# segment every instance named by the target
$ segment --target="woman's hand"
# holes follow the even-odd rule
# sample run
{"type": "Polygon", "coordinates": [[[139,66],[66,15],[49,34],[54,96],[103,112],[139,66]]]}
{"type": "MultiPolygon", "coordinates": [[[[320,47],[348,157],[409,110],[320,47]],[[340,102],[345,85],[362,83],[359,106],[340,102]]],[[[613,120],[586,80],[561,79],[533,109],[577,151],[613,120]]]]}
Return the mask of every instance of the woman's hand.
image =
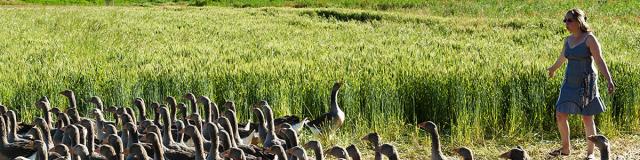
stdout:
{"type": "Polygon", "coordinates": [[[553,78],[555,75],[556,68],[555,70],[553,66],[548,68],[547,69],[549,78],[553,78]]]}
{"type": "Polygon", "coordinates": [[[609,94],[613,94],[614,93],[616,88],[615,87],[614,83],[610,81],[609,83],[608,81],[608,92],[609,94]]]}

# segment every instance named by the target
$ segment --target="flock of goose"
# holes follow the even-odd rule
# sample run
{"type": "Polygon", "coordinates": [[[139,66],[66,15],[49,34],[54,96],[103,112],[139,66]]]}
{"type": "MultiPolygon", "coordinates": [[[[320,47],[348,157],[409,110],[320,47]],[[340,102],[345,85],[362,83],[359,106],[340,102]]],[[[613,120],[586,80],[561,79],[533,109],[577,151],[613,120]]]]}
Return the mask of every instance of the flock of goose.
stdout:
{"type": "MultiPolygon", "coordinates": [[[[36,117],[32,124],[17,121],[17,113],[0,104],[0,159],[67,160],[71,159],[140,160],[186,160],[190,159],[203,160],[231,159],[235,160],[254,159],[306,159],[322,160],[327,156],[332,156],[338,159],[360,160],[360,152],[354,144],[344,148],[336,145],[324,151],[321,142],[312,140],[302,145],[298,139],[298,134],[305,126],[314,133],[330,132],[342,126],[346,116],[336,102],[338,91],[342,83],[334,83],[331,95],[330,111],[311,121],[292,115],[275,118],[272,109],[266,101],[260,101],[252,106],[252,112],[258,118],[256,123],[238,123],[234,102],[227,102],[220,108],[205,96],[197,97],[189,92],[183,96],[191,104],[177,103],[176,99],[170,96],[165,99],[166,105],[155,102],[150,104],[154,119],[147,119],[147,106],[142,98],[135,98],[133,102],[137,108],[137,116],[130,107],[104,107],[100,97],[92,97],[88,100],[96,107],[90,111],[93,119],[79,116],[74,92],[70,90],[59,92],[68,99],[69,107],[64,111],[51,106],[47,97],[42,97],[35,104],[42,111],[42,117],[36,117]],[[198,102],[204,107],[204,118],[199,111],[198,102]],[[114,121],[106,121],[105,114],[113,116],[114,121]],[[307,150],[314,152],[314,158],[308,157],[307,150]],[[56,121],[51,121],[55,115],[56,121]]],[[[400,159],[396,149],[392,144],[380,144],[380,138],[377,133],[370,133],[362,138],[375,153],[375,159],[380,160],[385,156],[392,160],[400,159]]],[[[432,145],[432,154],[431,159],[438,160],[446,159],[441,150],[438,131],[434,122],[420,122],[419,127],[430,133],[432,145]]],[[[527,159],[527,153],[521,147],[517,147],[499,156],[508,159],[527,159]]],[[[608,158],[608,142],[604,136],[592,136],[591,140],[603,151],[602,159],[608,158]]],[[[474,159],[471,149],[462,147],[453,150],[466,160],[474,159]]]]}

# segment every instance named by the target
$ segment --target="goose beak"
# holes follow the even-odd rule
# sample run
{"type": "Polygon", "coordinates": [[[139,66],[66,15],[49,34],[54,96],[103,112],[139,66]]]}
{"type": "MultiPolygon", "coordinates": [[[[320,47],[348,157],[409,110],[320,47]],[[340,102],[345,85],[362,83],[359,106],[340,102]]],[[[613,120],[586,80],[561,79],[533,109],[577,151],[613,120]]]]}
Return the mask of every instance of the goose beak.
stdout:
{"type": "Polygon", "coordinates": [[[229,158],[230,154],[230,150],[227,150],[223,152],[222,155],[224,158],[229,158]]]}

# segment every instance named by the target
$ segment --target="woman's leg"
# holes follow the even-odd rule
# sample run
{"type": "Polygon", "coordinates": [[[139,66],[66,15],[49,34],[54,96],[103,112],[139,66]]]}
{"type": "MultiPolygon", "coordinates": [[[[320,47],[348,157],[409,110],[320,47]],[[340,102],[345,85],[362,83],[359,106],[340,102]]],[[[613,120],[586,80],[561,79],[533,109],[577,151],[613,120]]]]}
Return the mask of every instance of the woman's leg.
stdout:
{"type": "Polygon", "coordinates": [[[560,133],[562,144],[562,152],[566,154],[569,154],[570,152],[570,146],[569,133],[570,135],[568,120],[569,115],[567,113],[557,112],[556,111],[556,115],[557,125],[560,133]]]}
{"type": "MultiPolygon", "coordinates": [[[[586,137],[597,134],[596,133],[596,127],[594,121],[593,116],[591,116],[583,115],[582,117],[583,125],[584,123],[585,133],[586,137]]],[[[587,138],[587,154],[589,155],[593,154],[594,146],[594,144],[590,141],[587,138]]]]}

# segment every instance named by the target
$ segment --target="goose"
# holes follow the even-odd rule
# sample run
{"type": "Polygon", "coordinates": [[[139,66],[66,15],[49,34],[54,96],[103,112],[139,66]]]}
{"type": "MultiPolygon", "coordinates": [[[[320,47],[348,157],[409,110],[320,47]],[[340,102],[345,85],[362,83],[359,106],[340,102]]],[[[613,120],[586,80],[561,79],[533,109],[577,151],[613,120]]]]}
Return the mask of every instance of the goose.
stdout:
{"type": "MultiPolygon", "coordinates": [[[[373,151],[375,151],[379,148],[380,144],[380,138],[379,136],[375,131],[364,136],[361,140],[369,143],[369,145],[373,151]]],[[[374,160],[381,160],[382,158],[382,154],[381,156],[380,152],[375,152],[374,160]]]]}
{"type": "Polygon", "coordinates": [[[179,110],[181,114],[181,119],[185,125],[189,125],[190,124],[187,118],[188,113],[187,109],[186,104],[182,103],[179,103],[177,107],[178,111],[179,110]]]}
{"type": "Polygon", "coordinates": [[[459,147],[461,148],[457,148],[453,150],[456,153],[463,157],[463,160],[474,160],[473,153],[469,148],[463,147],[459,147]]]}
{"type": "MultiPolygon", "coordinates": [[[[24,133],[20,134],[18,134],[18,130],[20,130],[18,126],[18,121],[17,123],[16,115],[15,111],[11,110],[9,110],[4,114],[7,118],[8,121],[6,127],[9,131],[9,135],[8,140],[10,143],[14,143],[18,141],[28,141],[25,137],[24,133]]],[[[25,131],[28,132],[28,131],[29,130],[25,131]]]]}
{"type": "Polygon", "coordinates": [[[191,113],[199,113],[198,109],[197,108],[197,101],[195,95],[192,93],[188,93],[183,96],[183,98],[184,98],[188,100],[189,100],[190,104],[191,113]]]}
{"type": "MultiPolygon", "coordinates": [[[[231,126],[231,131],[233,135],[232,136],[237,144],[250,144],[247,142],[251,140],[241,138],[239,134],[238,127],[237,123],[236,112],[232,110],[227,110],[223,112],[225,118],[226,117],[228,119],[231,126]]],[[[248,135],[247,137],[249,137],[248,135]]]]}
{"type": "Polygon", "coordinates": [[[32,159],[37,160],[48,160],[49,158],[49,153],[46,151],[48,150],[46,145],[43,141],[39,140],[35,140],[34,143],[34,147],[36,150],[36,152],[32,159]]]}
{"type": "Polygon", "coordinates": [[[109,136],[108,134],[106,139],[102,141],[102,144],[108,145],[114,148],[114,149],[116,153],[116,159],[119,160],[124,160],[125,158],[125,156],[121,153],[124,153],[124,148],[123,143],[120,137],[115,134],[110,134],[109,136]]]}
{"type": "Polygon", "coordinates": [[[36,152],[34,149],[34,145],[33,141],[18,141],[13,143],[9,143],[7,137],[6,124],[4,120],[4,118],[0,118],[0,157],[6,157],[7,159],[11,159],[15,158],[19,156],[26,156],[31,155],[36,152]]]}
{"type": "Polygon", "coordinates": [[[296,132],[291,128],[285,128],[280,130],[286,143],[287,148],[291,148],[299,145],[298,137],[296,132]]]}
{"type": "Polygon", "coordinates": [[[203,103],[203,105],[205,108],[205,121],[210,122],[212,122],[218,118],[219,118],[220,112],[219,114],[218,106],[214,103],[212,103],[210,99],[206,96],[200,96],[199,99],[199,101],[203,103]]]}
{"type": "Polygon", "coordinates": [[[181,131],[183,132],[187,135],[191,137],[192,137],[194,143],[195,149],[195,160],[204,160],[204,154],[203,150],[204,150],[202,137],[200,133],[196,127],[192,125],[189,125],[181,131]]]}
{"type": "Polygon", "coordinates": [[[90,96],[89,102],[95,105],[95,108],[101,110],[101,111],[104,110],[104,105],[100,97],[96,96],[92,96],[91,98],[90,96]]]}
{"type": "Polygon", "coordinates": [[[86,147],[88,152],[90,153],[94,153],[94,145],[95,139],[94,130],[94,126],[93,122],[87,119],[84,119],[80,121],[80,123],[81,125],[86,128],[87,132],[88,130],[86,137],[82,137],[85,139],[85,147],[86,147]]]}
{"type": "MultiPolygon", "coordinates": [[[[609,160],[610,154],[610,147],[609,140],[603,135],[593,135],[588,137],[588,140],[594,143],[594,144],[598,149],[600,151],[600,155],[602,160],[609,160]]],[[[618,159],[620,159],[619,157],[618,159]]]]}
{"type": "Polygon", "coordinates": [[[96,131],[98,139],[103,139],[105,138],[107,134],[103,132],[103,129],[108,125],[116,126],[115,125],[117,124],[114,122],[110,122],[105,120],[104,117],[102,110],[101,110],[97,108],[93,108],[91,112],[92,114],[95,118],[96,129],[93,131],[96,131]]]}
{"type": "Polygon", "coordinates": [[[138,143],[134,144],[129,148],[129,149],[125,151],[125,155],[126,153],[128,155],[126,159],[129,160],[152,160],[152,159],[148,157],[148,154],[144,146],[138,143]]]}
{"type": "MultiPolygon", "coordinates": [[[[275,126],[279,126],[284,123],[293,124],[292,128],[298,132],[309,122],[309,120],[305,118],[305,119],[301,121],[299,116],[292,115],[288,115],[273,119],[273,125],[275,126]]],[[[274,117],[273,111],[271,107],[266,100],[262,100],[255,104],[254,103],[254,108],[260,107],[260,108],[263,112],[264,117],[274,117]]],[[[268,123],[270,122],[265,122],[268,123]]]]}
{"type": "Polygon", "coordinates": [[[47,97],[45,96],[41,98],[41,100],[36,103],[36,106],[42,110],[43,118],[45,121],[47,126],[52,126],[51,119],[51,115],[49,111],[51,109],[50,104],[47,97]]]}
{"type": "Polygon", "coordinates": [[[179,150],[174,150],[163,147],[160,141],[159,137],[156,133],[150,132],[145,135],[144,138],[147,142],[152,144],[152,147],[154,151],[154,159],[157,160],[161,160],[168,159],[172,160],[177,159],[177,160],[184,159],[184,160],[189,159],[193,159],[195,158],[193,152],[187,152],[179,150]]]}
{"type": "Polygon", "coordinates": [[[315,160],[322,160],[324,159],[324,155],[322,146],[320,142],[313,140],[308,142],[303,145],[304,148],[314,150],[315,160]]]}
{"type": "Polygon", "coordinates": [[[339,159],[346,159],[348,158],[348,154],[346,150],[344,148],[337,146],[335,146],[325,151],[324,150],[325,154],[330,155],[339,159]]]}
{"type": "Polygon", "coordinates": [[[511,150],[500,155],[500,159],[501,158],[516,160],[529,160],[527,152],[520,146],[516,146],[516,148],[511,149],[511,150]]]}
{"type": "Polygon", "coordinates": [[[219,141],[220,139],[220,143],[222,147],[223,148],[219,148],[219,150],[224,151],[229,149],[233,147],[231,141],[229,133],[224,130],[219,130],[218,135],[219,141]]]}
{"type": "Polygon", "coordinates": [[[97,148],[96,152],[97,152],[105,157],[106,159],[111,160],[117,160],[118,157],[115,155],[117,154],[115,150],[112,146],[108,145],[101,145],[97,148]]]}
{"type": "Polygon", "coordinates": [[[138,111],[138,117],[137,122],[142,122],[147,120],[146,115],[146,105],[143,99],[138,97],[134,99],[134,103],[138,111]]]}
{"type": "Polygon", "coordinates": [[[75,124],[79,122],[81,117],[79,116],[79,112],[77,111],[77,107],[75,95],[73,91],[71,90],[65,90],[59,93],[60,94],[64,96],[67,97],[69,105],[69,106],[67,109],[67,113],[70,118],[72,124],[75,124]]]}
{"type": "Polygon", "coordinates": [[[242,150],[238,148],[230,148],[230,149],[222,153],[224,158],[228,158],[234,160],[245,160],[247,159],[243,151],[244,150],[242,150]]]}
{"type": "Polygon", "coordinates": [[[120,134],[119,134],[115,126],[111,124],[107,124],[106,126],[102,128],[102,132],[104,132],[103,138],[100,139],[100,141],[102,141],[108,138],[106,137],[111,134],[122,135],[120,134]]]}
{"type": "Polygon", "coordinates": [[[338,105],[337,100],[338,92],[341,86],[342,86],[342,82],[336,82],[333,87],[332,89],[330,103],[331,107],[329,112],[322,115],[313,120],[308,123],[307,124],[311,130],[314,134],[318,134],[327,129],[326,127],[333,129],[336,129],[341,127],[345,119],[345,114],[340,108],[338,105]],[[328,126],[323,126],[325,125],[330,125],[328,126]]]}
{"type": "Polygon", "coordinates": [[[419,124],[418,123],[419,127],[427,131],[431,136],[431,149],[432,153],[431,158],[434,160],[443,160],[447,158],[443,155],[443,154],[441,149],[439,136],[438,131],[436,124],[430,121],[426,121],[428,122],[423,122],[419,124]]]}
{"type": "Polygon", "coordinates": [[[177,104],[177,102],[175,98],[171,96],[167,96],[165,99],[165,100],[168,104],[170,107],[170,118],[171,122],[176,122],[177,104]]]}
{"type": "Polygon", "coordinates": [[[237,143],[235,142],[235,138],[231,138],[233,137],[233,133],[231,125],[229,121],[226,117],[219,117],[217,121],[221,128],[229,134],[230,142],[232,147],[237,147],[237,143]]]}
{"type": "Polygon", "coordinates": [[[134,144],[137,144],[143,146],[145,150],[145,153],[147,153],[149,157],[154,155],[152,148],[153,149],[150,143],[142,143],[139,141],[139,137],[140,137],[137,132],[136,126],[131,122],[127,122],[123,127],[123,132],[128,132],[127,136],[128,138],[126,147],[129,148],[134,144]]]}
{"type": "Polygon", "coordinates": [[[182,152],[193,153],[193,149],[189,147],[182,145],[178,145],[173,139],[172,133],[171,129],[172,123],[169,118],[168,108],[164,107],[159,108],[159,113],[164,125],[161,133],[162,137],[162,142],[164,146],[165,147],[169,149],[178,151],[182,152]]]}
{"type": "MultiPolygon", "coordinates": [[[[136,120],[138,119],[132,117],[135,117],[135,114],[132,108],[123,108],[126,114],[128,114],[130,117],[129,122],[133,122],[134,124],[138,124],[138,122],[136,120]]],[[[123,122],[123,124],[125,123],[127,122],[123,122]]]]}
{"type": "Polygon", "coordinates": [[[289,154],[296,158],[296,159],[301,160],[307,160],[312,158],[307,157],[307,155],[305,149],[299,146],[296,146],[291,148],[285,151],[289,154]]]}
{"type": "Polygon", "coordinates": [[[152,102],[151,105],[151,107],[153,111],[154,115],[153,124],[157,125],[155,126],[159,126],[161,125],[160,122],[160,116],[159,111],[160,107],[161,107],[159,103],[155,102],[152,102]]]}
{"type": "Polygon", "coordinates": [[[274,145],[270,147],[266,150],[267,153],[275,155],[278,160],[288,160],[288,158],[289,157],[285,156],[286,152],[282,146],[278,145],[274,145]]]}
{"type": "Polygon", "coordinates": [[[264,109],[265,117],[267,128],[267,134],[263,143],[264,148],[265,147],[269,147],[273,145],[285,145],[286,142],[276,136],[274,123],[273,114],[269,114],[272,113],[273,113],[270,107],[266,106],[268,107],[262,108],[264,109]]]}
{"type": "Polygon", "coordinates": [[[210,143],[209,152],[206,159],[209,160],[216,160],[221,159],[218,148],[219,146],[220,145],[218,136],[217,136],[219,131],[216,125],[210,122],[208,122],[205,126],[205,128],[207,128],[210,139],[210,143]]]}
{"type": "Polygon", "coordinates": [[[68,125],[62,128],[64,131],[63,135],[62,144],[64,144],[68,146],[74,146],[78,144],[80,144],[80,132],[78,128],[76,126],[72,125],[68,125]]]}
{"type": "Polygon", "coordinates": [[[47,152],[49,152],[48,155],[49,159],[58,160],[67,160],[71,159],[71,156],[69,148],[65,145],[63,144],[59,144],[55,146],[52,149],[47,152]]]}
{"type": "Polygon", "coordinates": [[[360,160],[361,158],[361,154],[360,152],[355,145],[352,144],[350,145],[346,148],[346,150],[348,154],[351,158],[353,160],[360,160]]]}
{"type": "Polygon", "coordinates": [[[83,160],[111,160],[99,154],[94,154],[94,153],[89,151],[89,150],[86,145],[81,144],[77,144],[79,145],[74,146],[72,152],[72,153],[77,155],[83,160]]]}
{"type": "Polygon", "coordinates": [[[51,131],[49,127],[45,122],[46,120],[40,117],[39,117],[35,119],[34,122],[38,128],[42,131],[43,135],[43,141],[45,144],[47,149],[53,148],[53,143],[51,135],[51,131]]]}
{"type": "Polygon", "coordinates": [[[389,160],[397,160],[399,159],[397,151],[393,145],[387,144],[381,144],[377,151],[381,153],[383,155],[387,156],[389,160]]]}

